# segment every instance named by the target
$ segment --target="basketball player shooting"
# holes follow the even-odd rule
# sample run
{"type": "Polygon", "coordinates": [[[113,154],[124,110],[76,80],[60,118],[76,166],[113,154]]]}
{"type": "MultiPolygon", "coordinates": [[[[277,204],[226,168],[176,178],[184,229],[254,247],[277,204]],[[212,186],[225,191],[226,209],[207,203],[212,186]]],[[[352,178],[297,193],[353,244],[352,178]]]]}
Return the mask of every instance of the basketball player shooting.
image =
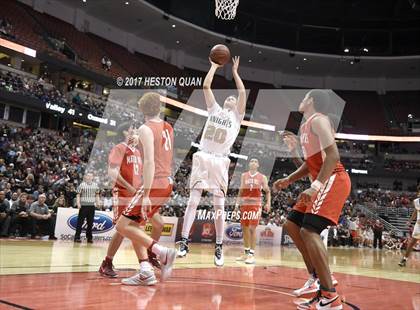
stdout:
{"type": "Polygon", "coordinates": [[[333,285],[328,260],[328,254],[320,236],[321,232],[329,226],[336,226],[344,204],[350,192],[351,184],[350,179],[344,167],[341,163],[330,120],[327,116],[320,113],[320,111],[326,110],[329,105],[329,93],[324,90],[312,90],[306,94],[299,107],[299,112],[304,114],[305,121],[300,130],[300,141],[305,161],[298,169],[287,177],[276,181],[273,186],[278,190],[285,188],[298,180],[310,175],[312,182],[310,188],[301,193],[299,200],[299,211],[295,208],[293,214],[288,218],[299,227],[302,249],[305,249],[308,260],[319,279],[320,284],[318,293],[313,299],[307,302],[299,303],[298,309],[342,309],[341,300],[333,285]]]}
{"type": "Polygon", "coordinates": [[[231,58],[233,62],[232,71],[238,92],[238,98],[232,95],[226,98],[224,102],[223,108],[217,103],[214,95],[211,89],[212,80],[216,71],[221,66],[210,59],[211,66],[204,81],[204,95],[208,113],[208,118],[206,122],[200,144],[199,151],[193,155],[192,171],[190,181],[190,196],[184,217],[182,232],[182,238],[180,242],[178,253],[178,257],[185,257],[189,250],[188,243],[188,238],[202,194],[203,189],[213,193],[213,202],[215,213],[216,243],[215,247],[214,262],[216,266],[223,266],[224,260],[222,246],[224,230],[224,223],[225,219],[224,210],[225,197],[228,186],[228,171],[230,163],[229,155],[231,147],[237,138],[244,115],[246,106],[246,93],[244,85],[238,73],[239,61],[239,56],[231,58]]]}

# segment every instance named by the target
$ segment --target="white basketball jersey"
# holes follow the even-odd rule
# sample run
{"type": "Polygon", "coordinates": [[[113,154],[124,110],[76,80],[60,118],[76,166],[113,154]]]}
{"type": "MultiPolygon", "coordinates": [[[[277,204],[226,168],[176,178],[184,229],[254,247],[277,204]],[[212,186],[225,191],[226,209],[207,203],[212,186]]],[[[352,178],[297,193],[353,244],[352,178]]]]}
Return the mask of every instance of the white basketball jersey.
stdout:
{"type": "Polygon", "coordinates": [[[244,115],[240,115],[236,109],[234,111],[221,108],[216,102],[208,111],[208,116],[200,143],[200,149],[206,152],[219,154],[222,155],[228,155],[239,133],[240,125],[244,115]]]}
{"type": "Polygon", "coordinates": [[[418,198],[414,200],[414,206],[417,212],[417,218],[416,222],[420,222],[420,198],[418,198]]]}

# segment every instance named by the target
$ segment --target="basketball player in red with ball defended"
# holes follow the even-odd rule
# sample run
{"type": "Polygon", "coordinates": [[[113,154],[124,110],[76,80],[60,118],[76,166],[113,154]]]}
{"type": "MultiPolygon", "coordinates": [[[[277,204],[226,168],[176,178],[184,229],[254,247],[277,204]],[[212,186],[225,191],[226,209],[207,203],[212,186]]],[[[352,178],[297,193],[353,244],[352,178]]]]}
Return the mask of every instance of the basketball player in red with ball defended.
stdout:
{"type": "Polygon", "coordinates": [[[148,260],[147,249],[156,254],[161,263],[161,280],[163,281],[170,276],[176,255],[176,250],[162,246],[146,234],[146,233],[140,226],[149,218],[159,211],[161,205],[168,201],[172,192],[172,183],[173,133],[173,129],[171,125],[160,118],[161,101],[159,93],[149,92],[143,95],[139,101],[139,108],[145,117],[145,123],[139,129],[137,133],[139,142],[141,144],[143,155],[143,186],[136,194],[128,206],[123,212],[117,223],[116,228],[119,233],[132,241],[135,248],[138,247],[140,252],[140,271],[132,277],[123,280],[123,283],[129,285],[152,285],[157,282],[153,268],[148,260]]]}
{"type": "Polygon", "coordinates": [[[254,256],[256,244],[256,227],[258,226],[261,214],[262,202],[262,193],[264,192],[266,196],[265,211],[269,212],[271,208],[271,193],[268,184],[267,177],[258,171],[259,165],[258,159],[252,158],[249,163],[249,171],[242,174],[240,187],[236,205],[236,210],[240,205],[241,222],[244,244],[244,254],[236,259],[238,261],[243,261],[247,264],[255,264],[255,258],[254,256]]]}
{"type": "Polygon", "coordinates": [[[276,181],[273,186],[278,190],[285,188],[296,181],[310,175],[312,182],[311,187],[302,192],[300,196],[299,211],[295,208],[292,212],[293,221],[300,229],[300,240],[306,251],[306,258],[315,270],[320,282],[319,291],[313,299],[299,304],[297,309],[342,309],[341,299],[333,286],[326,249],[319,234],[329,225],[336,226],[343,207],[351,188],[351,181],[344,167],[341,163],[330,119],[325,115],[318,112],[327,110],[330,105],[330,94],[324,90],[310,90],[299,105],[299,112],[303,113],[305,120],[300,130],[300,140],[305,161],[298,169],[287,177],[276,181]]]}

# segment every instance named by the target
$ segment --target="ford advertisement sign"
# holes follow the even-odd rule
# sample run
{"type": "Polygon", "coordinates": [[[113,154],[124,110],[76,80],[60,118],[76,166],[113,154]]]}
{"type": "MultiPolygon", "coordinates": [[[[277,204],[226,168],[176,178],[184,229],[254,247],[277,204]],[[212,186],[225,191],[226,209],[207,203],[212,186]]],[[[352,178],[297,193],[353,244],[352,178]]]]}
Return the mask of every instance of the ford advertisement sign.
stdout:
{"type": "Polygon", "coordinates": [[[225,235],[224,242],[233,243],[240,243],[242,242],[243,234],[242,229],[240,224],[234,223],[236,224],[229,224],[225,229],[225,235]]]}
{"type": "MultiPolygon", "coordinates": [[[[93,234],[99,234],[104,233],[110,231],[113,227],[113,223],[112,219],[108,216],[104,214],[99,213],[95,213],[92,231],[93,234]]],[[[68,226],[72,228],[74,230],[76,230],[77,225],[78,215],[76,214],[70,217],[67,222],[68,226]]],[[[82,226],[82,230],[85,231],[87,226],[87,224],[86,220],[85,220],[82,226]]]]}

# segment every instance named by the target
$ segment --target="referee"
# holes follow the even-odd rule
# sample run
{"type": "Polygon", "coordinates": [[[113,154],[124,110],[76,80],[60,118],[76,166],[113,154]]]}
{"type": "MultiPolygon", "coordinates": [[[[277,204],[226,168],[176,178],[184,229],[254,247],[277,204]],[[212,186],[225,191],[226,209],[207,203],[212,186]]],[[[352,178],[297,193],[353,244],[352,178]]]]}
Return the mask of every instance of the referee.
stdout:
{"type": "Polygon", "coordinates": [[[76,232],[74,242],[80,243],[81,241],[80,236],[85,218],[87,223],[86,232],[87,243],[93,243],[92,228],[94,219],[95,209],[95,205],[99,205],[99,188],[97,184],[93,180],[93,174],[89,171],[85,176],[84,180],[77,189],[76,204],[79,211],[76,232]]]}

